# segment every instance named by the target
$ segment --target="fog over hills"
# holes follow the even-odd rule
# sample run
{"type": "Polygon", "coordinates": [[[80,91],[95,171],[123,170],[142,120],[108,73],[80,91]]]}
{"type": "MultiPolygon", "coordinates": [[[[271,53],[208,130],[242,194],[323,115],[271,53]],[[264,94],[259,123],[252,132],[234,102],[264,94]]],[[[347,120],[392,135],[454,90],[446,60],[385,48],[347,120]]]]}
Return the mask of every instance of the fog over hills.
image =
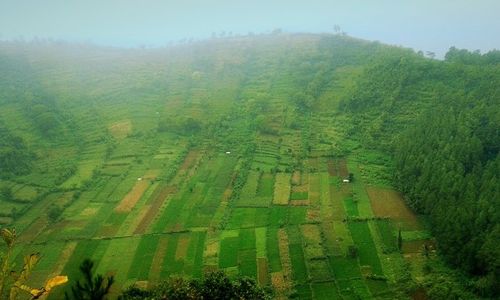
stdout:
{"type": "Polygon", "coordinates": [[[314,0],[305,2],[280,0],[274,1],[202,1],[198,0],[178,1],[151,0],[144,3],[132,0],[91,1],[76,1],[70,2],[59,0],[38,1],[26,0],[15,1],[5,0],[0,3],[0,39],[24,38],[28,40],[37,37],[83,42],[90,41],[98,44],[130,47],[143,46],[163,46],[170,42],[193,39],[204,39],[214,35],[245,35],[250,32],[263,33],[279,28],[288,32],[334,32],[334,25],[340,25],[340,30],[354,36],[436,53],[441,59],[451,46],[485,52],[500,47],[500,22],[497,13],[500,9],[500,2],[493,0],[397,1],[393,0],[371,1],[326,1],[314,0]]]}

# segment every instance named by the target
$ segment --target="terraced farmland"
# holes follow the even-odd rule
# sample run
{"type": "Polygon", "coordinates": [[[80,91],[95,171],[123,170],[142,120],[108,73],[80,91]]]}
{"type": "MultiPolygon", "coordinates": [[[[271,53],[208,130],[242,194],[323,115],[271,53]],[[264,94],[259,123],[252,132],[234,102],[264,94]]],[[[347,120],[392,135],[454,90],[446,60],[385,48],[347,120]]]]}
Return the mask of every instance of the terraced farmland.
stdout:
{"type": "MultiPolygon", "coordinates": [[[[97,273],[116,276],[111,295],[116,298],[125,288],[135,284],[153,285],[171,276],[201,278],[208,271],[221,269],[231,276],[247,276],[272,289],[276,299],[393,299],[396,290],[403,299],[407,294],[398,290],[401,278],[420,276],[425,262],[420,255],[423,246],[432,243],[429,233],[386,180],[391,168],[372,157],[376,151],[360,148],[358,142],[350,140],[344,117],[338,113],[338,101],[345,95],[349,76],[357,76],[360,67],[356,61],[333,60],[323,67],[305,56],[330,56],[322,42],[325,37],[312,35],[293,35],[268,40],[264,38],[256,47],[250,39],[236,40],[231,47],[218,42],[161,50],[105,50],[84,54],[75,61],[63,50],[60,54],[70,62],[47,71],[43,63],[60,62],[50,51],[42,55],[34,50],[26,55],[33,58],[33,72],[46,83],[51,94],[70,94],[56,101],[59,108],[72,113],[75,129],[66,134],[75,138],[77,142],[62,141],[55,138],[46,144],[35,140],[37,160],[31,173],[1,181],[14,195],[8,199],[1,199],[0,222],[17,228],[19,238],[15,255],[18,266],[26,254],[39,251],[44,258],[33,275],[33,286],[40,286],[53,274],[67,274],[71,280],[79,277],[78,265],[86,258],[95,260],[97,273]],[[314,84],[321,84],[314,106],[305,108],[296,94],[314,84]],[[329,73],[329,81],[319,83],[310,78],[311,69],[329,73]],[[49,217],[54,206],[62,210],[59,216],[49,217]],[[300,46],[301,52],[288,51],[288,46],[300,46]],[[102,64],[102,70],[87,68],[86,62],[96,67],[102,64]],[[55,84],[63,73],[66,84],[55,84]],[[401,231],[401,250],[397,243],[401,231]]],[[[17,131],[34,129],[28,118],[22,117],[17,131]]],[[[22,115],[25,106],[12,105],[10,113],[0,112],[2,119],[14,112],[22,115]]],[[[53,291],[49,298],[61,299],[68,286],[53,291]]],[[[364,43],[347,38],[337,37],[340,43],[364,43]]],[[[6,45],[2,51],[13,55],[6,45]]]]}

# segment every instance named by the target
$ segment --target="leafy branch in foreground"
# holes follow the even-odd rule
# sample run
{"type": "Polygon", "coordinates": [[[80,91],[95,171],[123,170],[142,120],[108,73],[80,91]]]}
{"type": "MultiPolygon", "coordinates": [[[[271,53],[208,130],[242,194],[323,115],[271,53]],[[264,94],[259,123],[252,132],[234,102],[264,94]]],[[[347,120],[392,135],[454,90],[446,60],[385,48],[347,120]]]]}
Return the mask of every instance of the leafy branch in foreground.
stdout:
{"type": "Polygon", "coordinates": [[[7,247],[6,252],[0,256],[0,263],[1,267],[0,276],[0,298],[4,299],[6,288],[9,289],[9,294],[8,299],[12,300],[16,299],[20,291],[24,291],[30,295],[32,299],[39,299],[40,297],[48,295],[53,288],[59,285],[66,283],[68,280],[67,276],[56,276],[49,279],[43,287],[39,288],[33,288],[26,284],[32,271],[41,258],[39,254],[35,253],[24,257],[23,269],[18,273],[15,271],[11,270],[11,264],[10,260],[17,235],[14,229],[1,228],[0,233],[7,247]]]}

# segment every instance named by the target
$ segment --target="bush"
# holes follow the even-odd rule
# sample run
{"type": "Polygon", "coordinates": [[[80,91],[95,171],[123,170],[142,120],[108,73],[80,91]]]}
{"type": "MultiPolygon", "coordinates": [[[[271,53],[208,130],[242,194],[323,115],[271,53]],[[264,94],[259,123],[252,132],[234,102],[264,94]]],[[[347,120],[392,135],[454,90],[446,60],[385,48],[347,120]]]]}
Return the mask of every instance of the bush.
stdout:
{"type": "Polygon", "coordinates": [[[176,277],[172,277],[165,281],[147,290],[136,287],[130,287],[118,298],[122,300],[155,299],[249,299],[271,299],[270,294],[265,290],[259,287],[253,279],[241,277],[231,280],[223,271],[218,271],[206,274],[205,278],[201,280],[176,277]]]}

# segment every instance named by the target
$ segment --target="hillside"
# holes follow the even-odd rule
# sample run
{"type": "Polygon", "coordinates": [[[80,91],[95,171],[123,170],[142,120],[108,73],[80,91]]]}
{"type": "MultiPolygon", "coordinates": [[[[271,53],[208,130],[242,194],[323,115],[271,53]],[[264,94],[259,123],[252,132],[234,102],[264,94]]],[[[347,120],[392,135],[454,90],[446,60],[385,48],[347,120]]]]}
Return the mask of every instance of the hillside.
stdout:
{"type": "MultiPolygon", "coordinates": [[[[159,49],[120,49],[50,42],[0,42],[0,222],[20,232],[16,261],[36,250],[44,255],[31,280],[39,286],[52,274],[63,273],[77,280],[79,263],[86,257],[96,260],[98,273],[116,275],[113,296],[138,281],[154,284],[172,274],[200,278],[206,270],[222,269],[229,274],[254,277],[260,285],[273,287],[276,298],[297,297],[301,299],[388,299],[498,296],[500,223],[499,182],[500,69],[497,51],[483,55],[451,49],[445,61],[432,60],[407,49],[336,35],[277,34],[217,39],[159,49]]],[[[52,299],[62,297],[63,289],[53,292],[52,299]]]]}

